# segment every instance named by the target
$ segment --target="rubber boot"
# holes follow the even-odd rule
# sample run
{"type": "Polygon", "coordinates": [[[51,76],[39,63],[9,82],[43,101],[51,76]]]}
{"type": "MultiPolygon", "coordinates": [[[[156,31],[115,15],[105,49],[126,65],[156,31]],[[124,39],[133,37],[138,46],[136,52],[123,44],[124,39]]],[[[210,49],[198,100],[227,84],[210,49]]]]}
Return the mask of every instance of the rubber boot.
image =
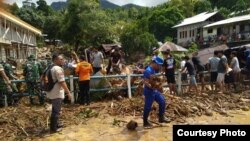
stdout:
{"type": "Polygon", "coordinates": [[[159,118],[159,122],[162,123],[170,123],[171,121],[171,120],[164,117],[164,115],[160,115],[159,118]]]}
{"type": "Polygon", "coordinates": [[[61,130],[61,128],[58,128],[58,117],[51,117],[50,124],[50,133],[52,134],[58,132],[62,131],[61,130]]]}
{"type": "Polygon", "coordinates": [[[143,125],[145,128],[149,128],[153,126],[148,122],[147,118],[144,118],[143,121],[143,125]]]}

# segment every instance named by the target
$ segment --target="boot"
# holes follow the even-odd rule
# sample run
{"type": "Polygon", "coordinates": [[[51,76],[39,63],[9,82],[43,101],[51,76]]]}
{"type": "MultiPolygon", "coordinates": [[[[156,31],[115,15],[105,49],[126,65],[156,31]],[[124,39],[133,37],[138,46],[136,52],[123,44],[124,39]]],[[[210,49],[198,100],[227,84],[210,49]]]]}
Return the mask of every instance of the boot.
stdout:
{"type": "Polygon", "coordinates": [[[143,126],[146,128],[148,128],[152,127],[152,124],[149,123],[147,119],[143,119],[143,126]]]}
{"type": "Polygon", "coordinates": [[[59,132],[63,129],[59,128],[58,127],[58,117],[51,117],[50,126],[50,133],[52,134],[58,132],[59,132]]]}
{"type": "Polygon", "coordinates": [[[63,128],[64,126],[64,124],[60,122],[57,124],[57,128],[63,128]]]}
{"type": "Polygon", "coordinates": [[[159,122],[162,123],[170,123],[172,121],[170,119],[166,118],[162,115],[160,115],[159,118],[159,122]]]}

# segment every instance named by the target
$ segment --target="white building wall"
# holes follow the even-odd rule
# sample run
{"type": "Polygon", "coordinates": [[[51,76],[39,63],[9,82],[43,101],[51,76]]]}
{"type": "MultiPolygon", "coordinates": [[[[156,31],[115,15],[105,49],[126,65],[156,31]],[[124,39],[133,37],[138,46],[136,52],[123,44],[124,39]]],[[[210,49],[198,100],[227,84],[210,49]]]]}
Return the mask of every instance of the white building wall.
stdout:
{"type": "Polygon", "coordinates": [[[6,56],[15,57],[13,58],[22,59],[26,59],[28,54],[29,55],[32,54],[36,54],[36,50],[34,49],[37,44],[36,41],[36,35],[32,32],[27,29],[20,26],[14,23],[7,20],[3,17],[0,17],[0,51],[1,49],[0,56],[1,54],[0,59],[5,60],[6,60],[6,56]],[[14,45],[14,44],[18,44],[18,45],[14,45]],[[29,46],[33,45],[32,46],[32,47],[29,46]],[[18,48],[19,45],[19,49],[18,48]]]}
{"type": "Polygon", "coordinates": [[[203,37],[203,28],[204,26],[209,24],[209,22],[205,21],[205,22],[189,25],[184,26],[180,27],[177,28],[177,33],[178,31],[177,36],[178,34],[177,41],[178,44],[183,43],[190,41],[191,43],[191,41],[195,41],[197,36],[198,36],[198,32],[197,34],[199,28],[201,29],[200,34],[201,37],[203,37]],[[184,33],[184,38],[183,35],[181,37],[180,34],[183,34],[184,33]],[[186,33],[185,32],[187,32],[187,35],[185,36],[186,33]],[[190,34],[190,30],[191,32],[191,37],[190,34]]]}
{"type": "Polygon", "coordinates": [[[217,34],[217,28],[207,28],[203,29],[203,35],[204,41],[208,41],[209,35],[211,37],[215,37],[217,34]],[[209,30],[211,30],[213,31],[209,33],[209,30]]]}

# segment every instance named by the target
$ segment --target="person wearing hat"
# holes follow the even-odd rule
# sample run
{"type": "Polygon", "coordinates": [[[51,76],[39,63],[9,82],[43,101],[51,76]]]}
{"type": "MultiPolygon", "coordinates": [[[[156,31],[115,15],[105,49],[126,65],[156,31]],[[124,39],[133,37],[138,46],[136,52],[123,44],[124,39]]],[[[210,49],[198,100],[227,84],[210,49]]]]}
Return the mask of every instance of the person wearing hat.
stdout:
{"type": "Polygon", "coordinates": [[[149,123],[148,119],[149,113],[150,113],[153,102],[156,101],[159,105],[159,121],[160,123],[164,123],[171,122],[164,117],[165,109],[165,99],[162,93],[159,92],[159,90],[154,89],[150,83],[150,78],[154,76],[155,76],[156,72],[160,70],[160,68],[163,63],[163,59],[159,58],[161,57],[156,57],[145,70],[143,74],[144,84],[144,90],[145,102],[143,116],[143,126],[147,128],[153,126],[149,123]]]}

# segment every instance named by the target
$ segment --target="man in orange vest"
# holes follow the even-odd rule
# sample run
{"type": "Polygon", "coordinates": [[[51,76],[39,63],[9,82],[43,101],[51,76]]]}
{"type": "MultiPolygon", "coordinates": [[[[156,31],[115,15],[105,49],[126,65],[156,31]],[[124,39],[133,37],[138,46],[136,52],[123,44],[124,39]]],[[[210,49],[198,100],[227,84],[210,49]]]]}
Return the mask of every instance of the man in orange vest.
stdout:
{"type": "Polygon", "coordinates": [[[80,104],[83,105],[86,103],[88,106],[90,103],[90,98],[89,89],[90,77],[93,72],[93,69],[91,64],[86,61],[85,62],[85,57],[86,56],[82,55],[80,57],[80,62],[78,63],[76,68],[75,71],[76,74],[79,75],[79,84],[80,94],[79,96],[80,104]]]}

